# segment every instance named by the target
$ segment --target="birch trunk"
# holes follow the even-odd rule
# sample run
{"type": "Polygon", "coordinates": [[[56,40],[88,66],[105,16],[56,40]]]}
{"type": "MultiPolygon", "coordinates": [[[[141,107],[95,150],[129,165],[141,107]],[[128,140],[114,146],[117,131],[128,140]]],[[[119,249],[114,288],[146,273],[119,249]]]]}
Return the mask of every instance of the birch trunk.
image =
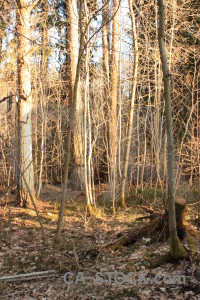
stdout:
{"type": "MultiPolygon", "coordinates": [[[[106,0],[102,0],[102,7],[103,5],[102,14],[102,20],[103,24],[102,31],[102,35],[103,55],[103,67],[104,87],[104,98],[103,100],[105,101],[104,106],[104,113],[105,123],[103,129],[103,134],[104,144],[106,145],[109,138],[108,130],[109,130],[108,122],[109,100],[109,92],[110,84],[109,79],[110,81],[109,75],[110,77],[109,62],[110,55],[109,46],[109,31],[108,24],[107,24],[109,19],[108,10],[108,2],[106,5],[106,0]]],[[[108,162],[107,149],[105,149],[103,153],[103,164],[101,172],[103,173],[103,181],[107,181],[108,179],[108,175],[109,171],[108,162]]]]}
{"type": "MultiPolygon", "coordinates": [[[[30,42],[29,37],[30,39],[30,14],[29,1],[25,0],[17,0],[17,25],[18,47],[17,72],[18,78],[18,90],[17,117],[18,125],[17,123],[18,145],[18,161],[20,165],[21,171],[23,173],[32,195],[35,195],[34,184],[34,176],[32,154],[32,139],[31,116],[32,103],[31,80],[31,63],[30,42]]],[[[18,182],[17,181],[18,193],[17,200],[19,204],[23,204],[23,206],[27,206],[30,197],[29,192],[25,183],[23,179],[18,174],[17,178],[18,182]]]]}
{"type": "Polygon", "coordinates": [[[118,40],[118,34],[119,28],[118,17],[119,3],[117,0],[113,0],[113,14],[114,14],[112,26],[112,40],[111,63],[111,88],[110,111],[110,154],[111,176],[112,197],[113,205],[113,212],[115,215],[114,201],[115,203],[115,194],[117,178],[116,160],[117,152],[117,142],[117,108],[118,86],[118,72],[117,68],[118,64],[117,62],[118,40]]]}
{"type": "Polygon", "coordinates": [[[118,86],[118,82],[117,65],[117,61],[118,41],[118,32],[119,28],[118,19],[118,11],[117,13],[118,8],[118,4],[117,0],[113,0],[113,13],[115,14],[113,19],[112,30],[112,42],[111,63],[111,112],[110,110],[111,118],[110,128],[111,148],[111,159],[112,163],[115,159],[116,135],[117,119],[117,106],[118,86]]]}
{"type": "Polygon", "coordinates": [[[136,26],[135,17],[133,9],[133,4],[132,0],[129,0],[129,6],[131,19],[134,43],[134,52],[135,56],[134,63],[133,82],[131,96],[131,105],[129,121],[128,136],[128,141],[125,158],[125,162],[123,176],[122,188],[121,199],[123,207],[126,207],[125,198],[125,190],[126,182],[128,167],[129,158],[130,152],[132,135],[133,121],[134,106],[135,102],[135,98],[137,82],[138,62],[138,52],[137,37],[136,26]]]}

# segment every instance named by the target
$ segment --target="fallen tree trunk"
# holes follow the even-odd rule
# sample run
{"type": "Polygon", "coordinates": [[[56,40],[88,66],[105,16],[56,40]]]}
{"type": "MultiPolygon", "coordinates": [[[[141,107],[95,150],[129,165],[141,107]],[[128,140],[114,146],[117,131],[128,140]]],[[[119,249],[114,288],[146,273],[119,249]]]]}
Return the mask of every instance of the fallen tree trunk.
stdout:
{"type": "MultiPolygon", "coordinates": [[[[121,246],[129,246],[135,243],[140,239],[144,237],[144,238],[151,237],[149,238],[155,237],[159,240],[166,240],[169,236],[168,216],[168,212],[166,212],[162,214],[157,214],[159,213],[152,214],[152,209],[149,216],[150,222],[146,224],[141,228],[140,229],[136,228],[137,229],[132,230],[119,238],[115,241],[107,244],[106,247],[113,248],[111,249],[116,249],[120,247],[121,246]]],[[[186,207],[186,200],[182,198],[177,198],[175,202],[176,214],[176,219],[177,233],[179,238],[182,239],[185,237],[186,233],[186,228],[184,224],[184,220],[186,207]]],[[[144,217],[147,218],[147,216],[144,217]]]]}
{"type": "Polygon", "coordinates": [[[47,271],[33,272],[31,273],[21,274],[5,276],[0,277],[0,282],[4,281],[8,282],[15,281],[24,281],[29,280],[38,279],[51,276],[56,276],[58,275],[56,271],[54,270],[51,270],[47,271]]]}

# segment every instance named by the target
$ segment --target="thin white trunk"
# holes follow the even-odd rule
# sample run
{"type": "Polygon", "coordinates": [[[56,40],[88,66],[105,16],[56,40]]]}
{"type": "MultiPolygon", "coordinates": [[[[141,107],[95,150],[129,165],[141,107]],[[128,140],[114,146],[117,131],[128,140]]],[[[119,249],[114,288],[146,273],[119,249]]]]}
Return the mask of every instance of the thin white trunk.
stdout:
{"type": "MultiPolygon", "coordinates": [[[[30,13],[29,2],[26,0],[17,1],[17,22],[18,44],[18,57],[17,62],[18,84],[18,120],[19,124],[18,149],[18,155],[21,172],[23,173],[32,195],[35,195],[34,182],[34,176],[32,156],[32,129],[31,118],[32,102],[31,79],[31,67],[30,36],[30,13]]],[[[18,194],[18,202],[26,206],[29,201],[30,196],[25,183],[21,177],[18,187],[19,187],[18,194]]]]}
{"type": "MultiPolygon", "coordinates": [[[[134,43],[134,65],[133,78],[133,82],[131,96],[131,106],[129,119],[128,138],[128,142],[126,151],[124,169],[123,174],[122,191],[121,196],[122,204],[125,208],[126,205],[125,200],[125,190],[126,182],[128,167],[129,158],[131,145],[132,135],[133,121],[134,107],[135,103],[135,99],[137,83],[138,63],[138,57],[139,57],[138,53],[137,34],[135,16],[133,8],[133,4],[132,0],[129,0],[129,5],[131,20],[132,24],[132,28],[134,43]]],[[[139,119],[138,122],[139,124],[139,119]]]]}

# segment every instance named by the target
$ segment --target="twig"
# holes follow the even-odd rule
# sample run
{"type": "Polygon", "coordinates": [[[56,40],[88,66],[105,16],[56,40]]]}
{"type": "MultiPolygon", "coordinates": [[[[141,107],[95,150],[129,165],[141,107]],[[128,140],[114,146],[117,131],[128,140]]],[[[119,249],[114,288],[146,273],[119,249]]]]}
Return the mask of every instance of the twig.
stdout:
{"type": "Polygon", "coordinates": [[[192,249],[185,245],[184,244],[184,248],[188,251],[196,253],[197,253],[199,256],[200,252],[192,249]]]}
{"type": "Polygon", "coordinates": [[[73,252],[75,257],[76,263],[78,267],[79,268],[80,268],[78,254],[77,256],[76,249],[73,239],[71,239],[73,246],[73,252]]]}
{"type": "Polygon", "coordinates": [[[187,206],[191,206],[196,205],[200,203],[200,201],[198,201],[194,203],[187,204],[187,206]]]}
{"type": "Polygon", "coordinates": [[[126,233],[124,236],[122,236],[119,238],[113,241],[99,246],[99,248],[105,248],[120,241],[121,240],[125,237],[126,237],[126,233]]]}
{"type": "Polygon", "coordinates": [[[10,95],[6,97],[4,97],[4,98],[0,100],[0,103],[4,102],[5,100],[10,99],[10,97],[14,96],[15,95],[10,95]]]}

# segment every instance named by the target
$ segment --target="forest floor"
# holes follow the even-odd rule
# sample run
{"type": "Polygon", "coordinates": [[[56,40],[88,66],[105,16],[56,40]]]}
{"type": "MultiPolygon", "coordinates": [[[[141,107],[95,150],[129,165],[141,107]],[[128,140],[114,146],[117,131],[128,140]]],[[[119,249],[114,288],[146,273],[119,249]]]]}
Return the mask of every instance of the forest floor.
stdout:
{"type": "MultiPolygon", "coordinates": [[[[41,231],[35,212],[32,208],[26,209],[17,207],[12,204],[0,207],[0,277],[8,275],[24,274],[43,271],[54,270],[54,273],[50,273],[44,278],[32,274],[32,277],[21,280],[9,281],[4,281],[0,278],[0,299],[28,300],[39,299],[37,300],[88,299],[128,299],[200,299],[200,265],[199,255],[200,235],[197,227],[190,225],[195,233],[195,249],[189,258],[176,262],[164,262],[163,257],[169,250],[168,242],[155,242],[152,237],[142,239],[130,247],[122,247],[115,251],[105,245],[110,242],[116,240],[119,234],[134,228],[139,228],[144,225],[144,221],[135,221],[138,217],[145,214],[136,206],[127,208],[125,211],[118,209],[115,219],[112,215],[112,211],[105,206],[98,208],[95,217],[88,216],[85,206],[85,196],[79,192],[68,192],[62,234],[62,240],[59,250],[53,247],[59,204],[58,200],[61,194],[61,187],[46,186],[41,195],[41,199],[36,202],[43,223],[46,239],[46,244],[43,243],[41,231]],[[69,271],[74,274],[71,279],[63,275],[69,271]],[[97,281],[97,272],[101,272],[102,281],[97,281]],[[69,283],[70,279],[74,282],[69,283]]],[[[185,240],[188,247],[189,241],[185,240]]]]}

